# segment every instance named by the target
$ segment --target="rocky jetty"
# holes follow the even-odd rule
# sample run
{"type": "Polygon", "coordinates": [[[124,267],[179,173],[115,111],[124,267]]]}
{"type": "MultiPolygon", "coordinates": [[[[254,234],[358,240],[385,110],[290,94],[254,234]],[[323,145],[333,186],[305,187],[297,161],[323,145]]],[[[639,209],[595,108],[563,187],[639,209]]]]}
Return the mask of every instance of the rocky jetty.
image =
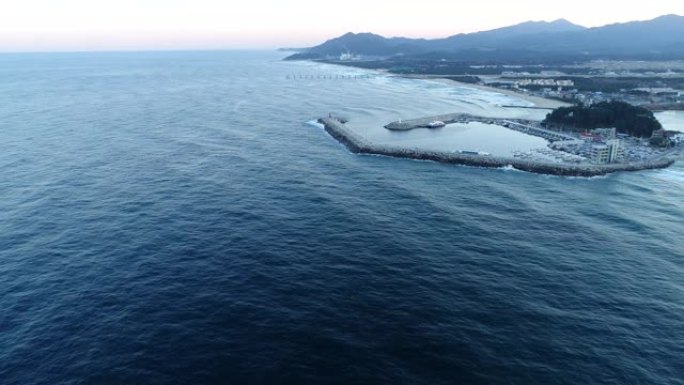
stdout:
{"type": "MultiPolygon", "coordinates": [[[[512,167],[519,170],[535,173],[565,176],[575,176],[586,177],[599,176],[622,171],[634,171],[666,168],[672,165],[675,161],[667,157],[640,162],[601,165],[595,164],[580,164],[548,163],[529,160],[452,152],[405,148],[373,144],[361,137],[335,118],[323,118],[318,121],[324,125],[326,132],[343,144],[353,153],[379,155],[409,159],[433,161],[443,163],[480,167],[495,168],[512,167]]],[[[407,126],[414,125],[421,122],[413,121],[407,123],[407,126]]],[[[458,119],[463,118],[463,114],[452,114],[459,115],[458,119]]],[[[446,114],[444,118],[455,117],[446,114]]]]}

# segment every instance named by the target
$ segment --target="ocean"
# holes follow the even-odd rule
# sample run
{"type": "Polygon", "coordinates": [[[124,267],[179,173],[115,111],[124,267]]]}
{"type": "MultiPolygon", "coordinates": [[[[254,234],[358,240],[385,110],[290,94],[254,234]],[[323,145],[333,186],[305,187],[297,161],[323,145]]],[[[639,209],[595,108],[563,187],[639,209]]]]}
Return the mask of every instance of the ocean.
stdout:
{"type": "Polygon", "coordinates": [[[464,109],[521,116],[535,112],[500,109],[509,97],[442,83],[380,76],[362,70],[318,64],[282,62],[282,52],[204,52],[3,54],[0,64],[0,384],[547,384],[684,384],[684,163],[665,170],[618,174],[597,178],[567,178],[532,174],[506,169],[483,169],[352,154],[310,121],[332,112],[344,115],[375,140],[399,140],[369,127],[370,122],[464,109]]]}

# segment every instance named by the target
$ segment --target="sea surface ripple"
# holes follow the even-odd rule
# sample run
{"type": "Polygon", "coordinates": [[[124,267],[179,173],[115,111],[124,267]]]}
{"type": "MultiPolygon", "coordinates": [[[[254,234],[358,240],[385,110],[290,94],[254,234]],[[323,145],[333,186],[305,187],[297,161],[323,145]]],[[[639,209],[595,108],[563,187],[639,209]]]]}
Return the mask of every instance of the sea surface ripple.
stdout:
{"type": "Polygon", "coordinates": [[[368,118],[415,112],[492,98],[467,88],[452,92],[430,84],[386,77],[357,80],[294,80],[290,74],[357,74],[360,70],[305,63],[283,63],[281,54],[266,52],[2,54],[0,60],[0,384],[499,384],[684,384],[684,164],[665,170],[620,174],[593,179],[550,177],[507,170],[480,169],[351,154],[320,129],[305,123],[331,110],[368,118]]]}

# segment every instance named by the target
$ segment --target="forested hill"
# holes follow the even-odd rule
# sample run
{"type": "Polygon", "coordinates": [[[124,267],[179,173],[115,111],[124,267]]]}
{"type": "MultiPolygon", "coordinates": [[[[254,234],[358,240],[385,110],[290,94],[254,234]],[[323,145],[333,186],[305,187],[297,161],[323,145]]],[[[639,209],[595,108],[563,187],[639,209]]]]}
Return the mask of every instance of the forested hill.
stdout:
{"type": "Polygon", "coordinates": [[[652,136],[653,132],[662,128],[662,127],[651,111],[644,108],[635,106],[622,102],[602,102],[588,106],[582,106],[562,107],[555,110],[548,114],[544,122],[545,124],[562,125],[567,129],[586,130],[584,129],[606,128],[615,127],[619,133],[622,133],[637,137],[648,138],[652,136]]]}
{"type": "Polygon", "coordinates": [[[405,60],[428,58],[469,61],[543,61],[549,58],[562,58],[570,60],[611,59],[684,59],[684,16],[667,15],[646,21],[638,21],[593,28],[585,28],[562,19],[551,22],[528,22],[495,30],[456,35],[441,39],[386,38],[372,33],[349,33],[291,56],[287,59],[338,59],[342,53],[350,53],[371,60],[380,60],[399,57],[405,60]]]}

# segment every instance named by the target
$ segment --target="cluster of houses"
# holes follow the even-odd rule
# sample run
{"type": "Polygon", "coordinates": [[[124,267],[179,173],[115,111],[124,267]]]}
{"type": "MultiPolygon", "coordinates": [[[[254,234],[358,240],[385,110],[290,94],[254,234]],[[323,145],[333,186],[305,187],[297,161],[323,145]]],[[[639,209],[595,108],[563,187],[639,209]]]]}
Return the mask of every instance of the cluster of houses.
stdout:
{"type": "Polygon", "coordinates": [[[626,153],[623,140],[625,136],[617,133],[615,128],[599,128],[589,132],[581,133],[578,140],[570,140],[558,141],[551,144],[552,148],[582,156],[589,159],[598,164],[606,164],[622,162],[625,159],[626,153]]]}
{"type": "MultiPolygon", "coordinates": [[[[551,143],[550,147],[554,149],[578,155],[590,160],[598,164],[604,164],[619,163],[625,161],[635,161],[644,160],[657,155],[659,150],[652,148],[645,144],[646,142],[640,139],[630,137],[625,134],[617,133],[615,128],[598,128],[591,131],[580,133],[578,138],[573,140],[562,140],[551,143]]],[[[672,145],[684,145],[684,133],[673,131],[659,130],[654,132],[652,139],[657,138],[665,138],[669,139],[672,145]]]]}
{"type": "Polygon", "coordinates": [[[541,78],[521,78],[514,80],[497,79],[496,86],[510,89],[541,97],[548,97],[586,104],[592,104],[606,101],[619,100],[635,105],[667,105],[684,103],[684,91],[671,88],[646,88],[626,89],[614,92],[608,92],[581,90],[577,89],[573,80],[569,79],[556,79],[552,77],[543,77],[541,78]]]}
{"type": "Polygon", "coordinates": [[[652,140],[653,139],[663,138],[668,140],[670,144],[675,145],[679,145],[684,144],[684,133],[676,131],[670,131],[662,129],[653,132],[652,140]]]}
{"type": "Polygon", "coordinates": [[[574,87],[574,80],[558,80],[550,78],[541,78],[531,79],[526,79],[518,80],[514,82],[514,86],[518,88],[521,87],[535,86],[548,87],[574,87]]]}

